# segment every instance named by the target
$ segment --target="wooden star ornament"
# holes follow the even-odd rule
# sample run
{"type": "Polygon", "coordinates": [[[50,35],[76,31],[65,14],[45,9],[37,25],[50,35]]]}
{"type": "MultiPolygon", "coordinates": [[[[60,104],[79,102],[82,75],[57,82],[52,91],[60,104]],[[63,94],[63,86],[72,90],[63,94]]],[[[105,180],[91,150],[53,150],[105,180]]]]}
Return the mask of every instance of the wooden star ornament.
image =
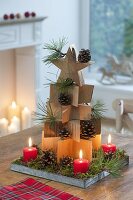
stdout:
{"type": "Polygon", "coordinates": [[[60,58],[52,61],[53,64],[61,70],[61,72],[58,79],[60,80],[61,78],[65,79],[67,78],[71,78],[77,85],[82,86],[83,82],[83,77],[81,75],[80,70],[81,70],[92,64],[92,62],[90,61],[86,63],[81,63],[76,60],[76,53],[74,48],[70,49],[72,48],[69,47],[67,52],[65,58],[60,58]]]}

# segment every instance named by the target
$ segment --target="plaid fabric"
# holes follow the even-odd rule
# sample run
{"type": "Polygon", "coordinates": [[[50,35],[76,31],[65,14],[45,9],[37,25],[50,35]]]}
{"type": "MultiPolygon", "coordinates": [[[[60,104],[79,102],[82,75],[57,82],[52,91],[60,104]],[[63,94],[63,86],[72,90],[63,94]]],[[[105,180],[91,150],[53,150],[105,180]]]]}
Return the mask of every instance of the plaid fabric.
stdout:
{"type": "Polygon", "coordinates": [[[24,180],[15,184],[8,186],[0,187],[0,200],[80,200],[79,198],[75,197],[72,195],[56,189],[40,182],[36,180],[31,178],[28,178],[24,180]]]}

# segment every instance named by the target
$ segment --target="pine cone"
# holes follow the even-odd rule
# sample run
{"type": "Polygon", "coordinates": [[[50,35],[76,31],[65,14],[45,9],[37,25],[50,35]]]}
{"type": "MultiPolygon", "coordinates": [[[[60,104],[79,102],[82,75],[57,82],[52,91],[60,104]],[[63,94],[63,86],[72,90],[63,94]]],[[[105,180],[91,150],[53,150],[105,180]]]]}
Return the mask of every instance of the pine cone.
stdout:
{"type": "Polygon", "coordinates": [[[67,156],[60,159],[60,166],[63,167],[71,167],[73,164],[73,158],[69,157],[71,156],[67,156]]]}
{"type": "Polygon", "coordinates": [[[71,103],[71,96],[69,94],[61,93],[60,94],[58,98],[59,103],[62,105],[70,105],[71,103]]]}
{"type": "Polygon", "coordinates": [[[41,158],[40,165],[41,167],[39,168],[43,169],[47,167],[47,166],[51,166],[54,167],[57,163],[57,159],[55,153],[51,150],[45,150],[43,153],[42,157],[41,158]]]}
{"type": "Polygon", "coordinates": [[[91,55],[89,49],[84,50],[86,49],[81,49],[81,51],[79,51],[78,60],[78,61],[82,63],[86,63],[91,60],[91,55]]]}
{"type": "Polygon", "coordinates": [[[65,128],[63,128],[59,131],[59,135],[62,139],[70,137],[70,133],[69,130],[64,127],[65,128]]]}
{"type": "Polygon", "coordinates": [[[80,128],[81,132],[80,137],[82,139],[88,139],[94,137],[95,137],[96,133],[95,126],[93,120],[92,119],[90,120],[86,120],[88,121],[82,120],[80,123],[80,128]]]}

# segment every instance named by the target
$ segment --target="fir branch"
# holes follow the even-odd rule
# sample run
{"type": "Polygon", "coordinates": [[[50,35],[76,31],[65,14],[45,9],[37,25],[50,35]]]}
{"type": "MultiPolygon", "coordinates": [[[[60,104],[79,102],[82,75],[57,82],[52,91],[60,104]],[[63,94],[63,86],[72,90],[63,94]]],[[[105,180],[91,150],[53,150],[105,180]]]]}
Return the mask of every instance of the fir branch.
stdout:
{"type": "Polygon", "coordinates": [[[44,44],[44,48],[42,49],[47,50],[49,51],[49,55],[48,55],[43,58],[43,62],[47,64],[51,64],[53,60],[57,60],[56,59],[64,57],[64,56],[67,54],[62,52],[63,47],[67,44],[67,41],[65,37],[62,37],[64,38],[58,40],[58,41],[51,40],[51,41],[50,43],[46,43],[44,44]]]}
{"type": "Polygon", "coordinates": [[[38,110],[38,112],[34,112],[34,116],[35,116],[34,120],[39,123],[49,122],[50,124],[50,128],[54,128],[55,127],[55,123],[56,123],[58,116],[59,118],[59,113],[55,111],[54,113],[51,106],[51,105],[49,101],[45,104],[43,101],[40,101],[37,106],[38,110]]]}
{"type": "Polygon", "coordinates": [[[68,93],[69,90],[73,88],[72,87],[74,86],[74,83],[72,79],[69,78],[65,79],[61,78],[57,81],[56,85],[60,93],[68,93]]]}
{"type": "Polygon", "coordinates": [[[116,157],[117,158],[109,159],[105,162],[104,170],[108,172],[113,176],[116,177],[120,176],[121,169],[124,164],[125,161],[124,160],[120,160],[116,157]]]}
{"type": "Polygon", "coordinates": [[[105,104],[103,103],[99,100],[95,101],[97,102],[92,102],[92,118],[96,119],[100,119],[104,117],[103,113],[107,111],[106,107],[105,109],[105,104]]]}

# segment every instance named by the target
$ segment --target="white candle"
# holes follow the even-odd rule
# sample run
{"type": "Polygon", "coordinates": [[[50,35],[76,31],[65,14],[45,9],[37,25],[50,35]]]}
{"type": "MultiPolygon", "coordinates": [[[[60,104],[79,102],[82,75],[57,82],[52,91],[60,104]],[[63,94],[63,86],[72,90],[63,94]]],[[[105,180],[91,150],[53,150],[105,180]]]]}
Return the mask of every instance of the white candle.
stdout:
{"type": "Polygon", "coordinates": [[[20,130],[20,119],[18,117],[14,116],[13,117],[11,120],[11,123],[15,125],[16,127],[16,132],[19,132],[20,130]]]}
{"type": "Polygon", "coordinates": [[[17,128],[15,124],[13,123],[11,123],[8,127],[8,132],[9,134],[16,133],[17,132],[17,128]]]}
{"type": "Polygon", "coordinates": [[[30,110],[26,107],[24,107],[24,109],[22,111],[22,130],[25,129],[32,127],[31,126],[31,114],[30,110]]]}
{"type": "Polygon", "coordinates": [[[2,135],[7,134],[8,130],[8,120],[6,118],[2,118],[1,120],[0,118],[0,135],[2,135]]]}
{"type": "Polygon", "coordinates": [[[20,108],[16,103],[14,100],[9,107],[8,110],[8,120],[10,120],[10,122],[13,117],[14,116],[20,117],[20,108]]]}

